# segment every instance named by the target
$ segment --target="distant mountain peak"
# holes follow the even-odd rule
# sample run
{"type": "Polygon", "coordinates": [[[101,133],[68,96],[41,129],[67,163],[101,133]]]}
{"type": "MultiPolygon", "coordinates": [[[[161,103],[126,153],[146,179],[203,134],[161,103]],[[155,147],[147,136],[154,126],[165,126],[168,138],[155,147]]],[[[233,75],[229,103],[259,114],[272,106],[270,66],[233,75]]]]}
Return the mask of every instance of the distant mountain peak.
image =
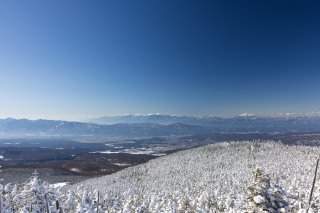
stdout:
{"type": "Polygon", "coordinates": [[[241,117],[252,117],[257,115],[254,113],[249,113],[245,112],[238,115],[241,117]]]}

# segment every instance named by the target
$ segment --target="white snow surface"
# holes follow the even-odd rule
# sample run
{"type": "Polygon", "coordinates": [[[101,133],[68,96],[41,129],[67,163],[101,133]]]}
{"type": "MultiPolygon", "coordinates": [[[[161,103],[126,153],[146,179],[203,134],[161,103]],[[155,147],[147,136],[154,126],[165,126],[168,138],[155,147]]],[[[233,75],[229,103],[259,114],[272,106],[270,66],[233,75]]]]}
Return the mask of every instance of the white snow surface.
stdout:
{"type": "Polygon", "coordinates": [[[67,182],[62,182],[58,183],[52,184],[50,186],[54,188],[59,188],[67,185],[69,183],[67,182]]]}
{"type": "Polygon", "coordinates": [[[256,204],[260,204],[266,201],[265,200],[261,195],[256,195],[258,196],[253,197],[253,199],[256,204]]]}

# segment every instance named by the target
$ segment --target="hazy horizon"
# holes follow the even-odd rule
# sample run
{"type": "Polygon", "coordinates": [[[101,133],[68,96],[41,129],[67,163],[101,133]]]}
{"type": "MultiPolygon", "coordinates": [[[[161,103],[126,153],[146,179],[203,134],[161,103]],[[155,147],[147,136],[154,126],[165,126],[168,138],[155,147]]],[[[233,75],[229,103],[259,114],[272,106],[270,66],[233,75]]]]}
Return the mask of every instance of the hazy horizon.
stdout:
{"type": "Polygon", "coordinates": [[[134,114],[128,113],[120,114],[108,115],[104,115],[92,117],[88,117],[81,119],[67,119],[56,117],[30,117],[26,116],[22,117],[6,116],[0,117],[0,119],[14,119],[43,120],[58,120],[65,121],[84,122],[89,122],[90,120],[102,118],[107,117],[130,116],[140,116],[161,115],[167,116],[188,117],[214,117],[223,118],[244,117],[250,117],[252,116],[266,118],[271,117],[269,118],[276,117],[318,117],[320,116],[320,112],[297,112],[299,113],[293,112],[282,112],[271,114],[257,114],[248,112],[244,112],[239,114],[226,116],[227,115],[191,115],[175,114],[171,114],[149,113],[140,113],[134,114]]]}

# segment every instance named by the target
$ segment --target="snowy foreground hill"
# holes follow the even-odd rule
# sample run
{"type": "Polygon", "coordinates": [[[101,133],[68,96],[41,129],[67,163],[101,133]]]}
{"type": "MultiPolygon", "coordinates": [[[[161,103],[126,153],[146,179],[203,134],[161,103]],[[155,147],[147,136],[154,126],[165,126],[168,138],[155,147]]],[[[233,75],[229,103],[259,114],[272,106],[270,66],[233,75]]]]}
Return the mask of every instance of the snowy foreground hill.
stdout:
{"type": "MultiPolygon", "coordinates": [[[[289,146],[275,142],[267,141],[265,142],[243,142],[221,143],[184,151],[152,160],[147,163],[126,169],[111,175],[87,180],[76,185],[66,186],[60,191],[41,184],[35,179],[21,187],[25,194],[29,191],[35,191],[39,195],[37,199],[33,198],[29,202],[18,200],[17,196],[22,193],[19,189],[15,189],[15,194],[11,195],[18,206],[28,206],[23,211],[30,212],[30,203],[45,213],[46,205],[57,213],[55,205],[57,199],[63,212],[97,212],[97,205],[100,212],[233,212],[308,212],[320,212],[320,179],[316,180],[310,206],[308,201],[313,180],[316,162],[320,152],[320,147],[289,146]],[[47,199],[42,199],[40,195],[47,195],[47,199]]],[[[2,204],[11,199],[4,196],[10,192],[8,185],[7,193],[5,188],[2,204]]]]}

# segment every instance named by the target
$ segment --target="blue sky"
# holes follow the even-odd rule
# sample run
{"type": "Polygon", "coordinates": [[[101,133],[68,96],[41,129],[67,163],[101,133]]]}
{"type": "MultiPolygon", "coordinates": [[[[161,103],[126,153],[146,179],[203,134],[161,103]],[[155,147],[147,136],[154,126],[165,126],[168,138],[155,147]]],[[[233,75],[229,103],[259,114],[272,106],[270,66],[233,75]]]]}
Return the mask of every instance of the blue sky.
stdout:
{"type": "Polygon", "coordinates": [[[147,113],[229,116],[236,115],[242,112],[251,112],[259,114],[273,114],[279,112],[301,112],[320,111],[320,7],[316,1],[231,1],[203,1],[141,0],[133,1],[115,0],[85,1],[81,0],[55,1],[30,0],[26,1],[0,1],[0,118],[15,117],[79,120],[105,115],[147,113]]]}

